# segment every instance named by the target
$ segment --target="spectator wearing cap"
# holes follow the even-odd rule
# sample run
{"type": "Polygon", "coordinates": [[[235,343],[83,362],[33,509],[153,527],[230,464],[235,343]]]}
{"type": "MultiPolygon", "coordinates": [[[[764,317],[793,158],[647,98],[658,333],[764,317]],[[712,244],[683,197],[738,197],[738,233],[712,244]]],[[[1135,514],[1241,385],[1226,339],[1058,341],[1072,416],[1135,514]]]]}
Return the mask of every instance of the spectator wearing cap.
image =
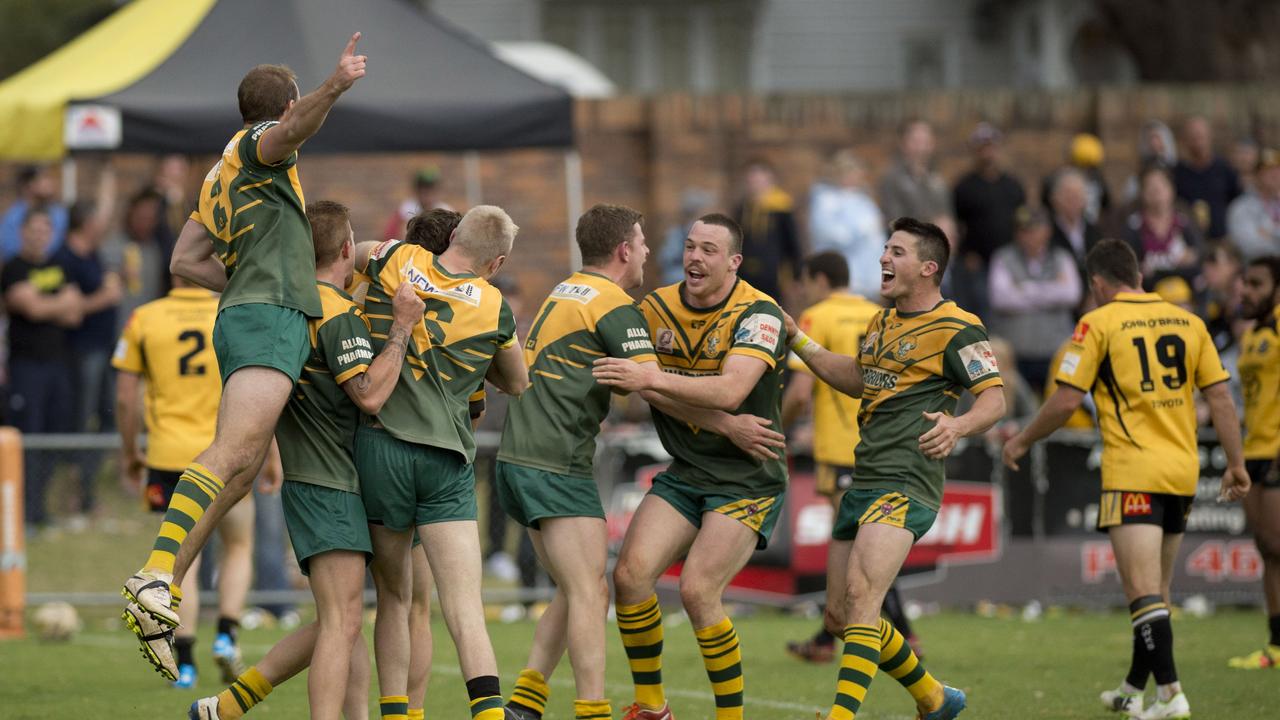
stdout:
{"type": "Polygon", "coordinates": [[[1259,151],[1253,189],[1232,202],[1227,212],[1227,228],[1231,241],[1240,252],[1246,263],[1256,258],[1280,253],[1280,153],[1272,148],[1259,151]]]}
{"type": "Polygon", "coordinates": [[[1192,116],[1183,125],[1183,153],[1174,170],[1174,182],[1178,198],[1192,205],[1192,215],[1209,239],[1220,239],[1227,236],[1226,216],[1228,207],[1242,192],[1237,174],[1227,161],[1213,152],[1211,127],[1203,116],[1192,116]]]}
{"type": "MultiPolygon", "coordinates": [[[[986,287],[986,269],[994,251],[1012,242],[1014,233],[1014,212],[1027,201],[1022,184],[1004,169],[1001,156],[1002,134],[994,125],[981,121],[970,136],[970,144],[974,154],[974,168],[957,183],[953,193],[953,206],[959,228],[962,277],[958,276],[956,282],[986,287]]],[[[984,301],[973,310],[982,316],[987,306],[984,301]]]]}
{"type": "Polygon", "coordinates": [[[425,210],[437,209],[454,210],[449,204],[443,201],[440,195],[440,184],[441,178],[439,169],[433,165],[420,169],[413,177],[412,182],[414,190],[414,196],[402,202],[395,212],[388,220],[383,231],[383,239],[404,239],[408,221],[425,210]]]}
{"type": "Polygon", "coordinates": [[[997,250],[992,258],[989,276],[989,294],[991,310],[987,322],[992,334],[1008,339],[1016,353],[1019,372],[1036,390],[1043,387],[1050,363],[1063,338],[1071,334],[1074,322],[1074,312],[1081,300],[1082,288],[1079,270],[1071,253],[1050,243],[1051,229],[1048,216],[1042,209],[1023,207],[1015,212],[1016,231],[1015,242],[997,250]]]}
{"type": "Polygon", "coordinates": [[[1042,185],[1041,204],[1046,207],[1050,206],[1052,193],[1059,175],[1070,170],[1078,172],[1085,182],[1086,200],[1084,211],[1088,223],[1096,225],[1103,214],[1111,205],[1110,193],[1101,171],[1101,165],[1105,158],[1105,149],[1099,137],[1088,133],[1079,133],[1072,138],[1067,151],[1067,164],[1046,176],[1042,185]]]}
{"type": "Polygon", "coordinates": [[[22,244],[22,230],[27,213],[33,208],[42,208],[52,224],[52,235],[45,252],[51,254],[61,247],[66,235],[68,224],[67,208],[56,202],[57,182],[50,167],[45,166],[27,166],[19,169],[16,180],[18,197],[0,219],[0,261],[6,262],[18,255],[22,244]]]}
{"type": "Polygon", "coordinates": [[[844,257],[850,273],[849,287],[854,293],[871,298],[878,297],[881,280],[880,258],[887,238],[885,218],[866,189],[866,174],[862,164],[850,150],[841,150],[832,157],[829,180],[815,184],[810,193],[810,217],[811,246],[814,252],[833,251],[844,257]]]}
{"type": "Polygon", "coordinates": [[[923,120],[915,119],[907,122],[902,126],[899,139],[899,153],[892,165],[881,178],[879,189],[880,206],[885,220],[889,222],[903,216],[921,219],[930,219],[951,214],[950,199],[945,181],[934,168],[935,138],[931,125],[923,120]]]}
{"type": "Polygon", "coordinates": [[[1155,164],[1143,169],[1139,179],[1138,210],[1129,216],[1125,238],[1133,249],[1139,261],[1145,287],[1150,290],[1157,281],[1168,275],[1177,274],[1190,280],[1198,274],[1200,258],[1204,250],[1204,241],[1197,224],[1175,207],[1176,200],[1172,173],[1163,165],[1155,164]]]}

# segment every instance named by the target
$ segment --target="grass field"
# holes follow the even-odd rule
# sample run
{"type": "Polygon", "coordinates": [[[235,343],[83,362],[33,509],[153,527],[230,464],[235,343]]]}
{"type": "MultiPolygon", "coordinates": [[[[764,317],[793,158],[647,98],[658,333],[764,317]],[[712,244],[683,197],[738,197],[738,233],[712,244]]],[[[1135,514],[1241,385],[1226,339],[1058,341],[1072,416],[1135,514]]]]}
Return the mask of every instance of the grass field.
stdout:
{"type": "MultiPolygon", "coordinates": [[[[941,679],[970,693],[970,719],[1025,718],[1108,718],[1096,701],[1097,692],[1117,684],[1125,670],[1131,638],[1125,617],[1118,613],[1065,615],[1028,623],[1017,619],[987,619],[969,614],[943,614],[918,621],[930,669],[941,679]]],[[[203,635],[196,651],[204,673],[196,691],[169,690],[141,659],[127,630],[109,630],[110,618],[100,613],[86,621],[86,630],[69,643],[45,644],[31,639],[0,644],[0,716],[6,720],[58,718],[181,718],[192,699],[221,690],[208,651],[211,638],[203,635]]],[[[1274,712],[1278,697],[1275,676],[1226,670],[1225,654],[1255,647],[1264,623],[1256,613],[1226,612],[1202,619],[1185,618],[1175,621],[1180,672],[1197,718],[1260,718],[1274,712]]],[[[808,720],[830,703],[836,667],[803,665],[782,653],[783,642],[812,631],[812,621],[768,612],[739,618],[738,627],[745,653],[747,718],[808,720]]],[[[666,685],[675,715],[683,720],[712,718],[715,712],[690,627],[670,612],[664,661],[666,685]]],[[[427,700],[428,718],[467,719],[464,689],[447,635],[438,623],[436,643],[437,657],[427,700]]],[[[534,630],[531,622],[490,625],[506,691],[522,663],[534,630]]],[[[877,677],[860,718],[867,720],[909,719],[915,715],[909,697],[890,677],[877,677]]],[[[306,678],[299,677],[274,693],[248,717],[306,718],[306,678]]],[[[622,647],[611,627],[607,687],[617,710],[632,697],[622,647]]],[[[553,675],[548,720],[571,719],[572,685],[567,665],[553,675]]],[[[248,660],[259,658],[282,633],[278,630],[243,631],[242,641],[248,660]]]]}

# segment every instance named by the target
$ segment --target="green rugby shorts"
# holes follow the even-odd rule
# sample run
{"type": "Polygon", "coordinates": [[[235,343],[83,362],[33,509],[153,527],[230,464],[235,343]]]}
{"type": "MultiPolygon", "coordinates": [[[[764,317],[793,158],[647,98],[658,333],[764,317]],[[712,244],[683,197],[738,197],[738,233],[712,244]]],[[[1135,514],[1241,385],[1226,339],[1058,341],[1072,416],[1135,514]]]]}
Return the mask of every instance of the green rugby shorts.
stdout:
{"type": "Polygon", "coordinates": [[[853,540],[860,526],[867,524],[883,524],[905,529],[912,533],[914,541],[918,541],[932,526],[938,513],[899,491],[884,489],[871,489],[853,488],[844,494],[837,512],[832,533],[832,539],[843,541],[853,540]]]}
{"type": "Polygon", "coordinates": [[[309,575],[309,562],[311,558],[330,551],[348,551],[365,553],[366,565],[372,557],[372,546],[364,507],[359,494],[293,480],[282,483],[281,498],[283,513],[295,555],[304,575],[309,575]]]}
{"type": "Polygon", "coordinates": [[[596,484],[592,478],[576,477],[499,461],[496,465],[496,488],[501,506],[512,519],[524,526],[539,529],[539,521],[546,518],[569,517],[591,517],[604,519],[605,515],[596,484]]]}
{"type": "Polygon", "coordinates": [[[737,520],[757,533],[757,549],[764,549],[783,509],[785,493],[761,497],[745,497],[734,494],[720,494],[689,486],[672,473],[665,471],[656,476],[649,492],[665,500],[693,525],[700,529],[703,515],[708,512],[715,512],[737,520]]]}
{"type": "Polygon", "coordinates": [[[299,310],[265,303],[249,303],[224,308],[218,313],[212,339],[223,384],[236,370],[256,366],[273,368],[287,375],[295,382],[299,379],[305,362],[311,351],[311,345],[307,319],[299,310]]]}
{"type": "Polygon", "coordinates": [[[477,520],[474,467],[455,451],[399,440],[383,429],[360,425],[357,430],[355,446],[355,462],[361,482],[361,493],[369,523],[400,531],[440,522],[477,520]]]}

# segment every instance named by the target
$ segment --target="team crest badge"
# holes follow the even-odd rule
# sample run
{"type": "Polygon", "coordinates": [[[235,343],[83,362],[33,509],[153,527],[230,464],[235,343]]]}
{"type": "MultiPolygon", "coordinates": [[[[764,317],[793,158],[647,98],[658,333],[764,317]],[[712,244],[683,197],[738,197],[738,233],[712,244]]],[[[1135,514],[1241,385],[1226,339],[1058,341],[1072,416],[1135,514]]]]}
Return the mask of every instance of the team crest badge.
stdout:
{"type": "Polygon", "coordinates": [[[1083,342],[1090,328],[1089,324],[1084,322],[1080,322],[1077,327],[1071,338],[1071,341],[1078,344],[1083,342]]]}
{"type": "Polygon", "coordinates": [[[886,502],[881,504],[880,509],[881,514],[887,517],[893,514],[893,508],[892,503],[886,502]]]}
{"type": "Polygon", "coordinates": [[[709,338],[705,349],[705,353],[708,358],[713,358],[718,355],[719,351],[720,338],[718,335],[714,335],[709,338]]]}
{"type": "Polygon", "coordinates": [[[745,509],[747,518],[753,516],[760,512],[759,506],[755,503],[750,503],[745,509]]]}
{"type": "Polygon", "coordinates": [[[658,352],[667,353],[672,353],[674,348],[674,331],[668,328],[659,328],[655,338],[655,346],[658,352]]]}
{"type": "Polygon", "coordinates": [[[913,336],[907,336],[899,341],[896,353],[897,360],[905,360],[910,352],[917,348],[917,339],[913,336]]]}

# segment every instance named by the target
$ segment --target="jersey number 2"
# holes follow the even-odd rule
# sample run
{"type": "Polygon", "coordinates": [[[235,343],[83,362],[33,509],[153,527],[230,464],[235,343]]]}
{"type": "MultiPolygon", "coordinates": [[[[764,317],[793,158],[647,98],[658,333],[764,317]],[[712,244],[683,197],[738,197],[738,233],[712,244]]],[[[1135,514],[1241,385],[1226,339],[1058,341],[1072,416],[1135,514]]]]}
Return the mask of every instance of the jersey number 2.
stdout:
{"type": "Polygon", "coordinates": [[[194,357],[204,350],[206,346],[205,334],[195,329],[183,331],[178,337],[179,342],[195,341],[192,349],[179,358],[179,374],[183,376],[194,375],[204,375],[206,371],[206,364],[192,364],[194,357]]]}
{"type": "MultiPolygon", "coordinates": [[[[1161,380],[1168,389],[1175,390],[1181,388],[1188,378],[1188,370],[1186,366],[1186,347],[1183,339],[1177,335],[1168,334],[1158,337],[1154,344],[1156,359],[1160,364],[1174,373],[1162,375],[1161,380]]],[[[1142,374],[1141,391],[1150,393],[1156,389],[1152,378],[1146,338],[1136,336],[1132,341],[1137,351],[1142,374]]]]}

